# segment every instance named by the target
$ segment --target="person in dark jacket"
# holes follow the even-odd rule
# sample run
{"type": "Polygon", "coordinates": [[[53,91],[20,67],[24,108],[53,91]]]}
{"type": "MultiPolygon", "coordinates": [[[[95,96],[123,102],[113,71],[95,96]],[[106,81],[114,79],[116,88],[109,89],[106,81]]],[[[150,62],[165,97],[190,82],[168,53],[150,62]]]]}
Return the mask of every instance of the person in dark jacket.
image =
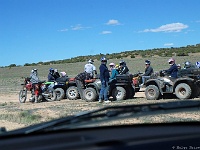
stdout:
{"type": "Polygon", "coordinates": [[[129,72],[129,70],[127,66],[125,61],[123,60],[122,59],[119,63],[120,67],[119,74],[128,74],[129,72]]]}
{"type": "Polygon", "coordinates": [[[168,60],[168,62],[170,66],[171,67],[167,70],[163,70],[168,74],[169,74],[171,78],[177,78],[178,77],[177,72],[178,74],[178,68],[176,64],[175,63],[175,59],[171,58],[168,60]]]}
{"type": "Polygon", "coordinates": [[[107,63],[107,59],[104,57],[102,57],[101,60],[101,64],[99,68],[100,72],[101,88],[99,96],[99,103],[102,103],[103,101],[107,102],[105,103],[112,102],[108,100],[108,91],[109,85],[108,87],[109,77],[110,79],[109,71],[106,65],[107,63]]]}
{"type": "Polygon", "coordinates": [[[54,71],[53,75],[55,79],[55,80],[60,77],[61,77],[57,69],[54,69],[54,71]]]}
{"type": "Polygon", "coordinates": [[[83,90],[85,89],[85,80],[89,78],[90,76],[90,74],[85,72],[81,72],[83,73],[79,73],[75,78],[75,80],[78,90],[78,91],[82,100],[86,99],[85,98],[83,94],[83,90]]]}
{"type": "Polygon", "coordinates": [[[66,83],[68,81],[68,77],[66,73],[67,72],[60,72],[61,76],[55,80],[57,81],[55,82],[62,83],[66,83]]]}
{"type": "Polygon", "coordinates": [[[145,60],[145,72],[142,76],[142,82],[141,86],[143,86],[145,82],[145,81],[149,79],[153,72],[153,68],[149,65],[151,65],[151,62],[149,60],[145,60]]]}
{"type": "Polygon", "coordinates": [[[54,73],[54,69],[52,68],[50,68],[49,71],[48,78],[48,82],[52,82],[55,81],[54,73]]]}

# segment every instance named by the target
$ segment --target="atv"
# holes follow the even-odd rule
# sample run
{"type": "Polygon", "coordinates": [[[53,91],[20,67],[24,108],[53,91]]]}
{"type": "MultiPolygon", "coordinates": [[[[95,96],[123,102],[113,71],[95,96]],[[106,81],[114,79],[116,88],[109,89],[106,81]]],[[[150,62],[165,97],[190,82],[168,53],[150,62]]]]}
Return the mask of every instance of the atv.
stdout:
{"type": "MultiPolygon", "coordinates": [[[[124,100],[129,98],[133,98],[133,97],[135,94],[135,87],[134,87],[132,79],[133,79],[133,75],[117,75],[116,79],[109,83],[109,87],[108,96],[112,96],[113,98],[113,100],[124,100]]],[[[85,98],[85,100],[89,102],[96,101],[100,92],[101,87],[101,83],[100,79],[95,79],[95,81],[86,81],[86,89],[85,89],[83,94],[85,98]]]]}
{"type": "Polygon", "coordinates": [[[155,76],[155,78],[150,79],[145,82],[146,89],[145,90],[145,95],[147,100],[157,100],[167,95],[175,96],[180,99],[186,99],[198,97],[200,92],[200,69],[196,69],[192,68],[194,69],[183,69],[179,70],[178,74],[178,78],[170,78],[169,75],[166,74],[165,71],[160,71],[160,75],[159,76],[155,76]]]}

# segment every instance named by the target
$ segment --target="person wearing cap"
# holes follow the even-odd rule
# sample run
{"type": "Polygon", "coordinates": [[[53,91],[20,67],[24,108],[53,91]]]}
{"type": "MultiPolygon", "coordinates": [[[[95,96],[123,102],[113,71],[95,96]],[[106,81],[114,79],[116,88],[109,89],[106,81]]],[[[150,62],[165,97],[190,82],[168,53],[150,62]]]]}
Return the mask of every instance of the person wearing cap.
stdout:
{"type": "Polygon", "coordinates": [[[151,62],[149,60],[145,60],[145,72],[142,76],[142,82],[141,86],[143,86],[146,80],[148,80],[152,74],[154,72],[152,67],[151,66],[151,62]]]}
{"type": "Polygon", "coordinates": [[[169,77],[173,78],[177,78],[178,76],[178,68],[176,64],[175,63],[175,59],[174,58],[170,58],[168,61],[168,62],[170,66],[170,68],[166,70],[164,70],[166,73],[170,75],[169,77]]]}
{"type": "Polygon", "coordinates": [[[89,59],[87,64],[85,64],[84,70],[85,72],[90,74],[90,77],[91,79],[94,78],[94,74],[97,75],[97,73],[96,68],[93,64],[94,61],[91,59],[89,59]]]}
{"type": "Polygon", "coordinates": [[[109,88],[108,84],[110,75],[109,74],[109,70],[106,65],[107,64],[107,60],[106,57],[101,57],[101,64],[99,68],[100,72],[101,87],[99,95],[99,103],[102,103],[104,101],[106,103],[112,102],[108,100],[108,92],[109,88]]]}
{"type": "Polygon", "coordinates": [[[68,77],[66,73],[67,72],[60,72],[61,76],[55,80],[57,81],[55,82],[62,83],[66,83],[68,81],[68,77]]]}

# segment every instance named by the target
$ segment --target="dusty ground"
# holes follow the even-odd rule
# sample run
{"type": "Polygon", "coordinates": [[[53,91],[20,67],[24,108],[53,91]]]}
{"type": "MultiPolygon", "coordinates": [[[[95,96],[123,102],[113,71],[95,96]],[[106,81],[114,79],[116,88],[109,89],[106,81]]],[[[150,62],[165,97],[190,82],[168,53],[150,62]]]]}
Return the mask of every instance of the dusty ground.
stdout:
{"type": "MultiPolygon", "coordinates": [[[[28,100],[24,103],[19,103],[18,97],[18,93],[17,92],[12,94],[0,94],[0,125],[1,127],[5,127],[8,131],[20,128],[31,125],[32,124],[41,122],[68,115],[78,114],[77,113],[85,111],[94,110],[105,106],[124,105],[131,104],[152,103],[156,103],[166,101],[174,101],[174,99],[169,100],[169,99],[162,100],[162,99],[158,101],[147,101],[145,97],[143,89],[141,91],[136,93],[133,99],[126,100],[122,101],[116,101],[106,104],[104,103],[100,104],[97,102],[86,102],[82,100],[72,100],[64,99],[60,101],[49,102],[45,102],[37,103],[37,104],[29,102],[28,100]],[[19,114],[23,112],[28,112],[32,115],[37,115],[41,116],[39,122],[34,122],[29,123],[28,121],[24,121],[20,120],[19,114]]],[[[200,111],[198,111],[191,114],[192,113],[180,113],[173,115],[169,115],[168,118],[173,120],[172,121],[176,120],[180,121],[184,119],[188,119],[200,120],[200,111]]],[[[158,115],[160,116],[142,118],[144,120],[135,118],[133,123],[144,123],[149,122],[158,121],[161,119],[165,120],[167,116],[158,115]]],[[[128,123],[131,121],[129,120],[125,120],[125,121],[121,123],[128,123]]],[[[30,95],[28,95],[28,98],[30,98],[30,95]]]]}
{"type": "MultiPolygon", "coordinates": [[[[113,102],[109,104],[100,104],[96,102],[89,103],[82,100],[76,100],[74,101],[65,99],[60,101],[51,102],[47,102],[37,103],[38,104],[28,102],[28,100],[24,103],[19,103],[18,97],[18,93],[14,93],[12,94],[0,94],[0,115],[5,114],[17,113],[28,110],[34,111],[35,114],[37,114],[41,115],[43,119],[41,120],[44,121],[53,118],[57,118],[63,115],[64,114],[68,115],[75,114],[79,112],[84,111],[93,110],[106,105],[112,105],[121,104],[125,103],[125,102],[113,102]]],[[[6,127],[7,130],[11,130],[24,127],[28,124],[16,123],[18,122],[9,121],[5,118],[6,119],[0,120],[0,126],[2,127],[6,127]]],[[[134,101],[138,99],[137,101],[143,99],[144,102],[144,92],[139,92],[137,93],[136,92],[135,99],[131,100],[134,101]]],[[[126,103],[133,103],[129,99],[126,103]]],[[[30,95],[28,95],[29,99],[30,95]]]]}

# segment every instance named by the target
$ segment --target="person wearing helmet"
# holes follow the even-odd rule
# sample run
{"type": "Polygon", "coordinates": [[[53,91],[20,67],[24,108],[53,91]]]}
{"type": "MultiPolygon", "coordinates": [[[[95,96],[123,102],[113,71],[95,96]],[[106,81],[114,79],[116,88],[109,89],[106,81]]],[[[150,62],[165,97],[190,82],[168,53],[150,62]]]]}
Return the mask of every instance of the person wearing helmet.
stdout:
{"type": "Polygon", "coordinates": [[[68,77],[66,73],[67,72],[60,72],[61,76],[55,80],[57,81],[55,82],[62,83],[66,83],[68,81],[68,77]]]}
{"type": "Polygon", "coordinates": [[[146,80],[148,80],[152,74],[154,72],[152,67],[150,66],[151,64],[150,60],[145,60],[145,72],[142,76],[142,82],[141,86],[143,86],[146,80]]]}
{"type": "Polygon", "coordinates": [[[115,64],[114,63],[110,63],[109,65],[110,69],[110,72],[112,72],[112,69],[115,68],[115,64]]]}
{"type": "Polygon", "coordinates": [[[171,58],[168,60],[168,62],[170,66],[171,67],[167,70],[163,70],[168,74],[169,74],[171,78],[177,78],[178,76],[178,68],[176,64],[175,63],[175,59],[171,58]]]}
{"type": "MultiPolygon", "coordinates": [[[[33,89],[35,92],[36,86],[36,85],[39,81],[40,83],[40,78],[39,80],[37,69],[33,69],[31,70],[30,79],[31,84],[32,82],[33,89]]],[[[34,97],[34,92],[31,93],[32,94],[30,99],[29,99],[32,103],[33,101],[33,100],[35,96],[34,97]]],[[[38,102],[36,98],[35,101],[36,104],[38,102]]]]}
{"type": "Polygon", "coordinates": [[[197,68],[197,66],[193,65],[190,61],[186,61],[185,63],[184,61],[184,69],[195,68],[197,68]]]}
{"type": "Polygon", "coordinates": [[[48,78],[48,82],[52,82],[55,81],[54,73],[54,69],[52,68],[50,68],[49,71],[48,78]]]}
{"type": "Polygon", "coordinates": [[[101,64],[99,68],[100,72],[101,88],[99,96],[99,103],[102,103],[104,101],[106,103],[110,102],[108,99],[108,94],[107,96],[108,92],[108,88],[109,88],[108,84],[110,75],[109,76],[109,71],[106,65],[107,64],[107,60],[106,57],[101,57],[101,64]]]}
{"type": "Polygon", "coordinates": [[[110,63],[109,65],[110,65],[110,69],[111,69],[111,75],[109,79],[109,82],[111,82],[111,81],[116,79],[116,76],[119,74],[119,65],[116,65],[114,63],[112,64],[110,63]],[[111,65],[113,65],[112,67],[111,65]],[[110,65],[111,64],[111,65],[110,65]]]}
{"type": "Polygon", "coordinates": [[[90,74],[90,77],[91,79],[94,78],[94,74],[97,75],[97,73],[96,68],[93,64],[94,61],[91,59],[89,59],[87,64],[85,64],[84,70],[85,72],[90,74]]]}
{"type": "Polygon", "coordinates": [[[123,60],[122,59],[119,63],[120,67],[119,74],[128,74],[129,72],[129,70],[127,66],[125,61],[123,60]]]}
{"type": "Polygon", "coordinates": [[[197,68],[200,68],[200,62],[197,62],[195,63],[197,68]]]}
{"type": "Polygon", "coordinates": [[[55,80],[60,77],[60,74],[58,73],[58,69],[54,69],[54,71],[53,75],[55,79],[55,80]]]}

